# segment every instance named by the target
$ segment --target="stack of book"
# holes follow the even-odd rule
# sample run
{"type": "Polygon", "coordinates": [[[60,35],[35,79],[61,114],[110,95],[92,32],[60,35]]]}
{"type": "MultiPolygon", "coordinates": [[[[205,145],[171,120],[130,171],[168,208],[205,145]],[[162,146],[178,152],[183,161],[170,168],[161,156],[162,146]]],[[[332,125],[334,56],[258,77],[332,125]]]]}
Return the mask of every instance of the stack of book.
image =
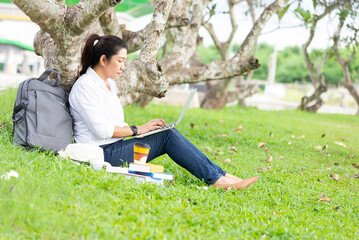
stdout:
{"type": "Polygon", "coordinates": [[[163,166],[149,163],[144,164],[130,163],[128,168],[120,167],[116,167],[108,166],[106,169],[107,172],[118,173],[122,174],[128,179],[133,179],[140,182],[150,182],[162,185],[165,179],[166,180],[173,180],[173,175],[169,173],[163,173],[164,169],[165,168],[163,166]]]}

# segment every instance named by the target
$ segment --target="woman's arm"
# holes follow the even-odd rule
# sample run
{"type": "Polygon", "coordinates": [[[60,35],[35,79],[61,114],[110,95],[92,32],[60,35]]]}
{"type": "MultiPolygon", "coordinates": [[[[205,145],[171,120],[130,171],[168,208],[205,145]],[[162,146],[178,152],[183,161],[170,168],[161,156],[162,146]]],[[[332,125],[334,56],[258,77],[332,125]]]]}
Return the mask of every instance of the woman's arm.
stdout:
{"type": "MultiPolygon", "coordinates": [[[[154,130],[164,127],[166,124],[164,120],[162,119],[155,119],[150,121],[144,125],[140,126],[137,126],[138,130],[138,135],[141,134],[154,130]]],[[[115,129],[112,137],[115,138],[121,138],[131,136],[133,135],[133,133],[132,129],[128,126],[123,127],[115,126],[115,129]]]]}

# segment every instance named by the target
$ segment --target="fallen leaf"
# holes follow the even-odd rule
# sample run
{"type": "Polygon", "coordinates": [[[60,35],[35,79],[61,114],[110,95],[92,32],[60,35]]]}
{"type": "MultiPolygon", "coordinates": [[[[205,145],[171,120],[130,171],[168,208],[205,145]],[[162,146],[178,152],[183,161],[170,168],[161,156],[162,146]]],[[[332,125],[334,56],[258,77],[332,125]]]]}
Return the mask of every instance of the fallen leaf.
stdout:
{"type": "Polygon", "coordinates": [[[333,209],[335,210],[339,210],[340,208],[340,206],[338,206],[333,209]]]}
{"type": "Polygon", "coordinates": [[[195,124],[194,123],[190,123],[191,128],[194,128],[195,126],[195,124]]]}
{"type": "Polygon", "coordinates": [[[10,187],[10,192],[13,192],[14,190],[14,186],[12,184],[10,187]]]}
{"type": "Polygon", "coordinates": [[[298,139],[302,139],[305,138],[305,135],[301,135],[303,136],[298,137],[298,139]]]}
{"type": "Polygon", "coordinates": [[[354,163],[352,163],[352,165],[354,168],[358,168],[359,170],[359,165],[357,165],[354,163]]]}
{"type": "Polygon", "coordinates": [[[216,156],[223,155],[224,153],[220,151],[221,152],[215,153],[213,154],[216,156]]]}
{"type": "Polygon", "coordinates": [[[324,132],[321,136],[322,138],[326,136],[326,134],[324,132]]]}
{"type": "Polygon", "coordinates": [[[208,152],[212,152],[214,150],[209,147],[203,147],[204,150],[208,152]]]}
{"type": "Polygon", "coordinates": [[[331,178],[337,181],[342,182],[343,182],[343,181],[340,176],[339,174],[333,174],[335,175],[330,175],[331,178]]]}
{"type": "Polygon", "coordinates": [[[348,157],[351,159],[355,158],[354,157],[354,154],[352,154],[348,157]]]}
{"type": "Polygon", "coordinates": [[[167,188],[171,186],[174,182],[175,179],[173,178],[166,186],[167,188]]]}
{"type": "Polygon", "coordinates": [[[341,146],[346,148],[346,145],[343,143],[337,141],[333,142],[337,145],[341,146]]]}
{"type": "Polygon", "coordinates": [[[225,159],[221,161],[225,162],[223,163],[228,163],[232,161],[229,159],[225,159]]]}
{"type": "Polygon", "coordinates": [[[236,147],[232,146],[228,148],[230,149],[228,150],[238,151],[236,147]]]}
{"type": "Polygon", "coordinates": [[[303,172],[300,172],[297,174],[302,175],[303,175],[303,172]]]}
{"type": "Polygon", "coordinates": [[[314,146],[313,149],[315,150],[319,150],[317,151],[322,150],[322,146],[318,145],[319,146],[314,146]]]}
{"type": "Polygon", "coordinates": [[[238,126],[235,130],[236,133],[241,134],[243,130],[243,128],[241,124],[240,126],[238,126]]]}
{"type": "Polygon", "coordinates": [[[269,137],[271,137],[275,136],[274,135],[271,131],[269,135],[271,136],[269,137]]]}
{"type": "Polygon", "coordinates": [[[340,164],[338,163],[334,163],[334,166],[340,166],[340,164]]]}
{"type": "Polygon", "coordinates": [[[0,128],[4,127],[10,124],[9,122],[0,122],[0,128]]]}
{"type": "Polygon", "coordinates": [[[328,149],[328,144],[327,144],[323,146],[323,149],[328,149]]]}
{"type": "Polygon", "coordinates": [[[273,214],[278,216],[282,216],[282,214],[281,214],[277,211],[273,211],[273,214]]]}
{"type": "Polygon", "coordinates": [[[259,172],[266,172],[270,171],[271,167],[272,166],[269,166],[265,168],[260,168],[256,170],[259,172]]]}
{"type": "Polygon", "coordinates": [[[266,146],[263,150],[263,151],[268,152],[269,152],[269,150],[266,146]]]}
{"type": "Polygon", "coordinates": [[[330,198],[328,198],[323,192],[319,200],[317,201],[320,202],[331,202],[334,200],[330,198]]]}
{"type": "Polygon", "coordinates": [[[323,182],[323,180],[319,178],[317,181],[322,182],[323,182]]]}
{"type": "Polygon", "coordinates": [[[359,178],[359,172],[355,174],[351,177],[354,178],[359,178]]]}
{"type": "Polygon", "coordinates": [[[285,158],[283,156],[279,156],[279,160],[283,160],[285,158]]]}
{"type": "Polygon", "coordinates": [[[258,148],[260,148],[268,144],[265,142],[263,142],[258,144],[258,148]]]}
{"type": "Polygon", "coordinates": [[[290,141],[289,140],[287,144],[290,145],[293,143],[290,141]]]}
{"type": "Polygon", "coordinates": [[[343,141],[347,141],[347,139],[341,136],[340,139],[343,141]]]}
{"type": "Polygon", "coordinates": [[[273,156],[271,155],[268,157],[269,158],[264,161],[268,162],[272,162],[273,158],[273,156]]]}
{"type": "Polygon", "coordinates": [[[224,124],[224,120],[220,120],[218,121],[222,124],[224,124]]]}
{"type": "Polygon", "coordinates": [[[228,137],[228,135],[223,133],[224,134],[219,134],[218,137],[228,137]]]}
{"type": "Polygon", "coordinates": [[[326,170],[331,170],[333,168],[330,167],[328,168],[324,169],[326,170]]]}

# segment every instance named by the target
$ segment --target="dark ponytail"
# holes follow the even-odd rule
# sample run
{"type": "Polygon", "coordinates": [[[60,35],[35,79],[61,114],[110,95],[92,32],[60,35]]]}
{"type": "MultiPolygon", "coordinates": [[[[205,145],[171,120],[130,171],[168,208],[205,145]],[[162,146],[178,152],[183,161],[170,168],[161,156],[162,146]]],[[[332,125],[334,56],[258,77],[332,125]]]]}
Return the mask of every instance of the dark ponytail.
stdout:
{"type": "Polygon", "coordinates": [[[92,67],[98,64],[101,56],[105,55],[107,60],[109,61],[113,55],[117,54],[119,50],[124,48],[127,49],[127,45],[123,40],[116,36],[112,35],[100,36],[96,34],[91,34],[87,39],[84,47],[82,52],[81,61],[81,66],[82,68],[79,74],[79,76],[83,75],[87,70],[91,66],[92,67]]]}

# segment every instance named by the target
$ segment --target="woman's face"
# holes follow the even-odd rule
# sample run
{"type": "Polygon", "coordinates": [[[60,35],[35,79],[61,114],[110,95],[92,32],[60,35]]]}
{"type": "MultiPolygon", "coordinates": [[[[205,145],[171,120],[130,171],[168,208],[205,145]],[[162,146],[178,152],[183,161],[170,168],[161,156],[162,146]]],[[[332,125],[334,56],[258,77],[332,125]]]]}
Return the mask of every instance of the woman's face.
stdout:
{"type": "Polygon", "coordinates": [[[125,69],[125,63],[127,59],[127,50],[124,48],[123,48],[119,50],[118,53],[112,56],[109,62],[106,62],[105,71],[107,78],[111,78],[112,79],[117,80],[125,69]]]}

